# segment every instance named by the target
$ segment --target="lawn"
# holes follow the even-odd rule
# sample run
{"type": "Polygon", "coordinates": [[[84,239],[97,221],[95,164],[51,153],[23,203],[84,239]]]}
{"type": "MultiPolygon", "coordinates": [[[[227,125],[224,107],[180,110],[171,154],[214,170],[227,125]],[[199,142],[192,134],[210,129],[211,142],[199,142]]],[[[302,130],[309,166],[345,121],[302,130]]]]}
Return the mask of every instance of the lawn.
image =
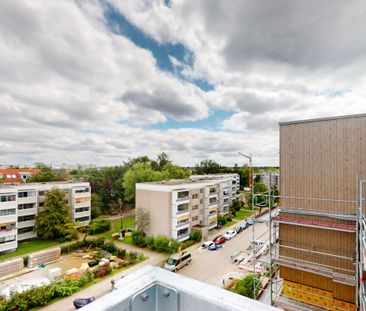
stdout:
{"type": "MultiPolygon", "coordinates": [[[[120,223],[120,219],[116,219],[112,221],[112,230],[109,231],[102,234],[104,237],[110,240],[113,240],[116,241],[112,238],[112,234],[115,232],[119,232],[121,228],[120,223]]],[[[135,216],[131,215],[133,216],[124,217],[122,221],[123,227],[124,228],[135,228],[135,216]]],[[[132,241],[132,237],[130,236],[128,236],[123,239],[125,240],[118,240],[118,242],[120,242],[128,244],[133,244],[132,241]]]]}
{"type": "Polygon", "coordinates": [[[252,215],[252,210],[245,210],[241,209],[240,211],[236,212],[236,216],[233,218],[237,219],[242,220],[247,217],[252,215]]]}
{"type": "Polygon", "coordinates": [[[32,240],[27,241],[18,243],[18,247],[16,251],[14,252],[8,253],[0,256],[0,261],[7,260],[14,257],[18,256],[22,256],[32,252],[40,251],[41,250],[58,245],[60,242],[56,240],[32,239],[34,240],[32,240]]]}
{"type": "Polygon", "coordinates": [[[227,227],[229,227],[236,223],[236,221],[229,221],[227,222],[226,222],[224,226],[227,227]]]}

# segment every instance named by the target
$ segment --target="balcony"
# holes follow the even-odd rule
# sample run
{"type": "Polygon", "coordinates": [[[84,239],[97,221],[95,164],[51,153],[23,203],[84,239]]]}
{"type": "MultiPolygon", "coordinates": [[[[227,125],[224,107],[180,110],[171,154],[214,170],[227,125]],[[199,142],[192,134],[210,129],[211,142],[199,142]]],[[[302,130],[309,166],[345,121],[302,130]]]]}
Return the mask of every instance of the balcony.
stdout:
{"type": "Polygon", "coordinates": [[[250,310],[274,311],[280,310],[262,303],[208,284],[156,267],[151,266],[147,266],[129,274],[116,283],[116,290],[98,299],[94,302],[85,306],[83,310],[88,311],[102,310],[161,311],[167,310],[172,311],[211,310],[221,311],[250,310]]]}
{"type": "Polygon", "coordinates": [[[189,218],[187,218],[187,220],[183,222],[177,222],[177,223],[176,227],[179,228],[189,226],[190,222],[189,223],[189,218]]]}
{"type": "Polygon", "coordinates": [[[208,226],[209,229],[213,229],[213,228],[217,227],[217,222],[213,222],[215,223],[210,223],[208,226]]]}

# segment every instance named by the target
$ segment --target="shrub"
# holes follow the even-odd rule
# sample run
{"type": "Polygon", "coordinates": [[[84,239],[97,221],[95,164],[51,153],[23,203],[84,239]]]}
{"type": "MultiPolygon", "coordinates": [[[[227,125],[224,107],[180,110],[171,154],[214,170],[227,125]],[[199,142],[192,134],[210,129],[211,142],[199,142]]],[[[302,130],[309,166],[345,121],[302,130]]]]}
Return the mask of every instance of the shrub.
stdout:
{"type": "Polygon", "coordinates": [[[183,242],[181,242],[180,245],[182,249],[185,249],[195,244],[195,241],[189,240],[183,242]]]}
{"type": "Polygon", "coordinates": [[[104,277],[106,274],[106,270],[102,268],[103,269],[100,269],[98,273],[98,277],[104,277]]]}
{"type": "Polygon", "coordinates": [[[232,209],[235,209],[235,211],[239,211],[240,210],[242,206],[242,202],[239,200],[234,200],[232,203],[232,209]]]}
{"type": "Polygon", "coordinates": [[[227,222],[227,221],[226,217],[223,216],[219,214],[217,219],[220,224],[221,222],[224,226],[227,222]]]}
{"type": "Polygon", "coordinates": [[[177,240],[171,239],[170,239],[168,244],[165,250],[166,252],[170,254],[175,253],[178,251],[179,246],[179,242],[177,240]]]}
{"type": "Polygon", "coordinates": [[[113,242],[106,242],[104,245],[103,249],[110,253],[116,253],[117,249],[117,248],[113,242]]]}
{"type": "Polygon", "coordinates": [[[230,211],[232,215],[232,217],[235,217],[236,216],[236,212],[235,208],[231,208],[230,211]]]}
{"type": "Polygon", "coordinates": [[[126,250],[124,249],[117,249],[117,251],[115,253],[116,256],[123,258],[126,256],[126,250]]]}
{"type": "Polygon", "coordinates": [[[103,247],[103,246],[105,242],[105,238],[103,237],[98,237],[95,241],[94,239],[95,247],[101,247],[99,248],[103,247]]]}
{"type": "Polygon", "coordinates": [[[104,220],[104,219],[102,220],[92,220],[88,226],[87,232],[91,235],[92,234],[97,234],[106,232],[110,230],[111,230],[111,222],[108,220],[104,220]]]}
{"type": "Polygon", "coordinates": [[[232,290],[236,293],[253,299],[254,281],[255,279],[256,287],[256,297],[261,287],[261,285],[260,280],[254,277],[254,275],[250,275],[237,282],[232,290]]]}
{"type": "Polygon", "coordinates": [[[28,256],[24,256],[23,259],[23,263],[25,268],[28,264],[29,258],[28,256]]]}
{"type": "Polygon", "coordinates": [[[166,237],[161,235],[158,235],[155,239],[154,245],[157,251],[162,252],[167,250],[168,249],[170,240],[166,237]]]}
{"type": "Polygon", "coordinates": [[[155,240],[153,236],[149,236],[147,237],[146,238],[146,243],[147,247],[148,247],[153,250],[155,250],[155,240]]]}
{"type": "Polygon", "coordinates": [[[143,247],[143,248],[147,246],[147,243],[145,235],[142,231],[136,231],[132,233],[132,240],[133,244],[134,244],[139,247],[143,247]]]}
{"type": "Polygon", "coordinates": [[[197,230],[195,231],[194,231],[190,233],[190,237],[189,239],[194,241],[197,242],[201,241],[202,239],[202,232],[198,230],[197,230]]]}
{"type": "Polygon", "coordinates": [[[227,216],[226,218],[226,222],[224,223],[231,222],[232,221],[232,217],[231,216],[227,216]]]}

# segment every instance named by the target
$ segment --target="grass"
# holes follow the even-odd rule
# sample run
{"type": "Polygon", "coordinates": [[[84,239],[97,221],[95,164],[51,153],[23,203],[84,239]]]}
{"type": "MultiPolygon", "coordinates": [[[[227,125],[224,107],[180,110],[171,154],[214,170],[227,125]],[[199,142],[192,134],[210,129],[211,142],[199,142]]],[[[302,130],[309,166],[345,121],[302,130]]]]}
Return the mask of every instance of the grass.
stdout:
{"type": "Polygon", "coordinates": [[[237,219],[242,220],[247,217],[252,215],[252,210],[244,210],[242,209],[236,212],[236,216],[233,218],[237,219]]]}
{"type": "Polygon", "coordinates": [[[236,223],[235,221],[229,221],[227,222],[226,222],[224,226],[227,227],[229,227],[236,223]]]}
{"type": "MultiPolygon", "coordinates": [[[[108,239],[113,241],[117,241],[111,237],[114,232],[119,232],[121,228],[120,223],[120,219],[116,219],[112,221],[112,230],[109,231],[102,234],[101,236],[103,236],[108,239]]],[[[122,222],[123,228],[135,228],[135,216],[131,215],[133,216],[128,216],[123,218],[122,222]]],[[[132,238],[131,236],[127,236],[122,240],[118,240],[118,242],[120,242],[128,244],[133,244],[132,242],[132,238]]]]}
{"type": "Polygon", "coordinates": [[[27,241],[18,243],[18,247],[16,251],[2,255],[0,261],[7,260],[14,257],[26,255],[30,253],[38,251],[60,244],[60,242],[56,240],[35,239],[27,241]]]}

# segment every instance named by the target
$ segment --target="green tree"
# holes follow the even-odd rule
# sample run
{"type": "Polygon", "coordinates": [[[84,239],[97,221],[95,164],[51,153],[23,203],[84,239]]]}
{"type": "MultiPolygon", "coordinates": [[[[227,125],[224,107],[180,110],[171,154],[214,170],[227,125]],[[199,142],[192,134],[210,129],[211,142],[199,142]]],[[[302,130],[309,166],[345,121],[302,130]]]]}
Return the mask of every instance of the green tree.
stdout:
{"type": "Polygon", "coordinates": [[[195,173],[198,174],[215,174],[223,172],[224,168],[219,164],[212,160],[208,159],[200,162],[200,164],[197,164],[195,167],[195,173]]]}
{"type": "MultiPolygon", "coordinates": [[[[265,184],[261,183],[255,183],[254,186],[254,193],[257,194],[264,194],[262,195],[257,195],[255,201],[256,206],[258,206],[261,212],[262,207],[263,207],[267,206],[268,202],[266,195],[268,195],[268,189],[265,184]]],[[[246,197],[247,203],[249,208],[252,208],[252,195],[250,192],[246,197]]]]}
{"type": "Polygon", "coordinates": [[[134,202],[135,198],[135,187],[136,183],[143,182],[150,182],[154,181],[163,180],[162,172],[156,171],[152,169],[151,163],[143,163],[139,162],[132,165],[130,169],[126,172],[123,178],[124,197],[126,202],[134,202]]]}
{"type": "Polygon", "coordinates": [[[237,282],[232,290],[236,293],[253,299],[257,297],[255,297],[254,296],[254,282],[256,287],[255,294],[257,296],[259,291],[260,290],[262,286],[259,279],[255,277],[253,276],[255,275],[250,275],[237,282]]]}
{"type": "Polygon", "coordinates": [[[51,167],[44,164],[39,164],[38,163],[37,168],[40,169],[40,172],[28,178],[27,182],[46,182],[57,181],[58,179],[58,175],[53,171],[51,167]]]}
{"type": "Polygon", "coordinates": [[[164,152],[163,152],[157,156],[157,161],[156,161],[158,165],[158,168],[162,170],[167,164],[171,164],[171,160],[170,162],[168,155],[164,152]]]}
{"type": "Polygon", "coordinates": [[[94,219],[101,215],[101,207],[102,203],[100,195],[96,193],[92,193],[91,196],[91,218],[94,219]]]}
{"type": "Polygon", "coordinates": [[[75,229],[73,223],[71,226],[70,223],[71,207],[65,203],[66,197],[65,193],[59,189],[55,188],[47,192],[44,206],[44,210],[40,212],[37,216],[36,221],[37,232],[38,236],[47,239],[57,239],[64,240],[69,239],[75,236],[75,229]]]}

